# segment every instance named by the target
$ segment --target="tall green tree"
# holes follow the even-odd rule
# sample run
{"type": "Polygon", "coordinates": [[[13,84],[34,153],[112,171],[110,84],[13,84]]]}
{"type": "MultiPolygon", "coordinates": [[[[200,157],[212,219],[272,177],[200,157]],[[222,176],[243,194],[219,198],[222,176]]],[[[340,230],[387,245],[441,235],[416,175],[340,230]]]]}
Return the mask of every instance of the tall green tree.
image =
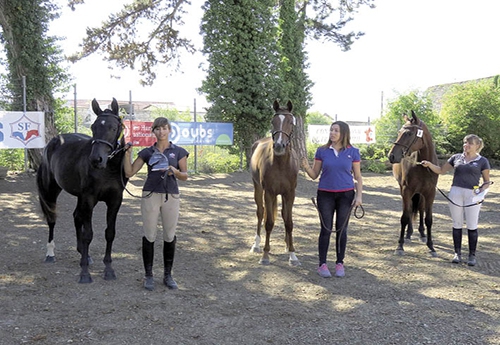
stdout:
{"type": "MultiPolygon", "coordinates": [[[[53,94],[56,90],[68,80],[68,75],[61,69],[62,53],[57,44],[58,39],[47,35],[49,22],[57,17],[57,8],[50,0],[0,0],[0,26],[1,30],[0,41],[6,52],[6,62],[7,76],[4,87],[4,97],[9,105],[7,109],[19,111],[23,109],[23,76],[26,77],[26,111],[43,111],[45,115],[46,138],[49,139],[56,135],[56,129],[54,123],[54,111],[57,106],[53,94]]],[[[41,149],[28,149],[30,164],[35,170],[41,162],[41,149]]]]}
{"type": "Polygon", "coordinates": [[[279,72],[280,80],[278,94],[280,99],[284,101],[291,100],[294,108],[293,112],[296,118],[296,128],[292,140],[293,145],[299,157],[307,157],[305,138],[304,120],[312,98],[310,90],[313,84],[306,73],[307,63],[307,58],[305,50],[305,11],[300,10],[296,11],[295,0],[280,0],[279,19],[279,31],[278,48],[280,53],[279,60],[279,72]]]}
{"type": "Polygon", "coordinates": [[[449,144],[449,152],[461,152],[462,148],[463,138],[468,134],[475,134],[479,136],[483,139],[485,146],[482,152],[486,157],[500,159],[500,140],[498,134],[498,124],[500,121],[500,89],[496,87],[495,82],[491,80],[485,80],[483,81],[471,82],[455,85],[444,97],[440,115],[442,118],[447,128],[446,138],[449,144]]]}
{"type": "Polygon", "coordinates": [[[207,57],[208,63],[207,76],[201,87],[211,105],[207,110],[206,121],[221,121],[233,123],[235,144],[244,151],[248,164],[251,153],[251,147],[254,141],[264,136],[269,129],[272,115],[272,104],[277,94],[278,66],[276,40],[276,28],[272,11],[273,0],[254,1],[250,0],[207,0],[203,6],[204,14],[202,21],[201,30],[204,35],[204,45],[203,52],[207,57]]]}

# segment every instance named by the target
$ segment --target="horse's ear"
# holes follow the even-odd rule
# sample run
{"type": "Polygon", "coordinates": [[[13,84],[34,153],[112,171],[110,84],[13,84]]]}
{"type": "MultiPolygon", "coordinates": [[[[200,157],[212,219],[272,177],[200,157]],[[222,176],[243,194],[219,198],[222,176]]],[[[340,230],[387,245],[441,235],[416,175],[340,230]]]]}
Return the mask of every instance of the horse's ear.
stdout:
{"type": "Polygon", "coordinates": [[[275,100],[273,104],[273,109],[276,111],[278,111],[280,107],[279,104],[278,100],[275,100]]]}
{"type": "Polygon", "coordinates": [[[419,120],[417,116],[413,110],[411,111],[412,115],[412,122],[415,123],[419,123],[419,120]]]}
{"type": "Polygon", "coordinates": [[[117,100],[114,97],[111,104],[111,109],[114,114],[117,115],[119,114],[119,108],[117,100]]]}
{"type": "Polygon", "coordinates": [[[290,113],[292,111],[293,107],[292,102],[289,100],[287,103],[287,107],[290,113]]]}
{"type": "Polygon", "coordinates": [[[102,110],[99,105],[96,99],[94,98],[91,103],[92,105],[92,109],[93,111],[96,115],[100,115],[102,112],[102,110]]]}

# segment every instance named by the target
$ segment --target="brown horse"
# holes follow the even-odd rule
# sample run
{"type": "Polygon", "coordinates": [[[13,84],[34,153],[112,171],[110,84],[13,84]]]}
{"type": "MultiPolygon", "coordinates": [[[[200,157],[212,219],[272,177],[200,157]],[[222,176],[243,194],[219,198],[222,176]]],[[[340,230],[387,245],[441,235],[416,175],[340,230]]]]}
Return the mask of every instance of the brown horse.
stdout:
{"type": "Polygon", "coordinates": [[[281,107],[276,100],[273,105],[275,114],[272,120],[272,136],[258,140],[252,147],[252,154],[250,164],[251,173],[254,186],[254,197],[257,207],[257,216],[258,220],[255,241],[250,252],[261,252],[260,245],[260,235],[263,218],[265,223],[266,239],[263,253],[260,263],[265,265],[269,264],[270,236],[274,226],[277,213],[277,196],[281,194],[282,206],[282,216],[285,227],[285,236],[286,250],[289,254],[289,263],[294,266],[301,265],[295,254],[292,233],[293,228],[292,211],[299,168],[298,160],[295,152],[291,146],[291,139],[296,120],[292,112],[292,104],[289,100],[286,107],[281,107]]]}
{"type": "MultiPolygon", "coordinates": [[[[438,165],[437,157],[431,134],[424,122],[419,119],[413,111],[411,117],[405,117],[406,122],[399,132],[396,140],[389,153],[389,159],[393,166],[393,172],[400,186],[400,192],[402,197],[403,209],[403,213],[401,217],[401,228],[399,244],[396,250],[396,254],[403,255],[404,233],[406,227],[411,227],[412,218],[416,217],[417,212],[420,212],[420,220],[424,219],[427,230],[427,238],[426,243],[432,256],[437,256],[433,245],[431,231],[433,219],[432,216],[432,208],[435,197],[438,175],[432,172],[418,163],[424,159],[438,165]]],[[[419,229],[422,239],[425,240],[423,225],[419,225],[419,229]]]]}

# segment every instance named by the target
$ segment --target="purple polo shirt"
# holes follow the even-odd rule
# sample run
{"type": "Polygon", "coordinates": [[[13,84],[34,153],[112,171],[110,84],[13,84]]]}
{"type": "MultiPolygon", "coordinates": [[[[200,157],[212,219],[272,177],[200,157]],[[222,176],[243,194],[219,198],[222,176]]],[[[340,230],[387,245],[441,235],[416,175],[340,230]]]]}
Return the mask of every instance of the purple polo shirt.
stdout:
{"type": "Polygon", "coordinates": [[[355,188],[352,172],[352,166],[354,162],[360,162],[360,156],[359,149],[352,146],[350,146],[345,149],[340,151],[337,156],[332,148],[327,148],[321,147],[316,150],[315,159],[322,162],[322,171],[319,181],[318,190],[332,192],[340,192],[352,190],[355,188]]]}

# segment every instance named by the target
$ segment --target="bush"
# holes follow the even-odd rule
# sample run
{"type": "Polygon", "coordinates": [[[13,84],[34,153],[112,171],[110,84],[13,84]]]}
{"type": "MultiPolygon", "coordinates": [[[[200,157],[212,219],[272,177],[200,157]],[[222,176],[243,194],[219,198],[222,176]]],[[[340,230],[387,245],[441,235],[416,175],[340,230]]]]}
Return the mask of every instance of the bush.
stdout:
{"type": "Polygon", "coordinates": [[[12,171],[20,171],[24,170],[24,149],[2,149],[0,152],[0,166],[6,167],[12,171]]]}
{"type": "MultiPolygon", "coordinates": [[[[204,147],[197,152],[197,172],[204,173],[231,173],[240,170],[240,158],[238,155],[230,154],[224,148],[216,147],[204,147]]],[[[190,168],[194,168],[194,150],[187,150],[193,153],[189,159],[190,168]]],[[[242,166],[245,166],[244,162],[242,166]]]]}

